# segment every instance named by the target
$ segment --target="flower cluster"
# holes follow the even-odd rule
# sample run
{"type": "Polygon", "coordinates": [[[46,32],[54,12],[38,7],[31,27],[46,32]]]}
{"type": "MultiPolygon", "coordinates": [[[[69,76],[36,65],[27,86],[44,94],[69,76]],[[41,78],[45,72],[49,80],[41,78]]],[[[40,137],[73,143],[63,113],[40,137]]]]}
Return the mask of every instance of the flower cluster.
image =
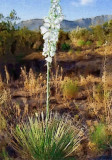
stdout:
{"type": "Polygon", "coordinates": [[[44,45],[43,51],[43,55],[46,57],[46,61],[51,63],[52,62],[52,58],[55,54],[56,50],[56,44],[58,40],[58,37],[60,28],[60,24],[63,19],[62,11],[60,6],[59,3],[60,0],[51,0],[51,6],[48,17],[45,17],[44,21],[44,25],[41,28],[41,33],[43,34],[43,38],[45,42],[44,45]]]}

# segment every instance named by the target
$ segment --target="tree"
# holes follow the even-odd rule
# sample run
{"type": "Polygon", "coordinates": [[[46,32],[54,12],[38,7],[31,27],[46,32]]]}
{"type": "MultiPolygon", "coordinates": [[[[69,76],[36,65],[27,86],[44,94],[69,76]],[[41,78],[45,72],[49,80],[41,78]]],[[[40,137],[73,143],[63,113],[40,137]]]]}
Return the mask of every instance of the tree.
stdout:
{"type": "Polygon", "coordinates": [[[8,31],[13,30],[15,30],[16,21],[21,19],[17,16],[17,14],[15,10],[12,10],[8,16],[6,17],[5,18],[3,14],[0,14],[0,26],[1,30],[5,30],[4,29],[8,31]]]}
{"type": "Polygon", "coordinates": [[[92,35],[93,33],[93,39],[94,41],[98,41],[102,43],[102,45],[105,41],[105,37],[106,39],[105,34],[105,33],[102,25],[98,25],[94,27],[92,27],[92,33],[93,31],[92,35]]]}
{"type": "Polygon", "coordinates": [[[14,30],[15,29],[16,21],[21,19],[17,16],[17,14],[15,10],[12,10],[9,15],[10,16],[8,16],[4,19],[6,19],[7,26],[9,30],[14,30]]]}

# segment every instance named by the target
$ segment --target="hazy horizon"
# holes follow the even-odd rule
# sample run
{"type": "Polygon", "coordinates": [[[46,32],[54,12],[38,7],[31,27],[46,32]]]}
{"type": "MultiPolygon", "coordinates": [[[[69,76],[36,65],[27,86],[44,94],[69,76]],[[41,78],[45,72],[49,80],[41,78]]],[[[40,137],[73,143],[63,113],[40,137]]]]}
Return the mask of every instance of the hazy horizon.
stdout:
{"type": "MultiPolygon", "coordinates": [[[[82,18],[84,17],[77,19],[71,20],[67,19],[63,19],[69,21],[74,21],[82,19],[92,18],[97,17],[103,16],[107,16],[109,15],[97,15],[93,17],[88,17],[82,18]]],[[[45,17],[41,18],[37,18],[39,17],[36,18],[23,20],[21,18],[20,21],[27,21],[31,20],[40,19],[40,20],[44,18],[45,17]]],[[[111,13],[109,16],[111,15],[112,15],[111,13]]]]}

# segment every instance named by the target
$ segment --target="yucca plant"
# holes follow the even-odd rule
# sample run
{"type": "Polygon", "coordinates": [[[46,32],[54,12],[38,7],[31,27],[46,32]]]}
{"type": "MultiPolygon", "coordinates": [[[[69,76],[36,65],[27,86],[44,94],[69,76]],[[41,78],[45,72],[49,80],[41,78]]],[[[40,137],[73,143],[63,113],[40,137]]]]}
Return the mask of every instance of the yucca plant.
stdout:
{"type": "Polygon", "coordinates": [[[68,160],[69,157],[77,147],[79,144],[82,137],[82,130],[78,130],[76,127],[72,126],[69,122],[64,119],[57,117],[51,118],[49,115],[49,107],[50,85],[50,66],[52,62],[52,59],[56,52],[56,44],[57,44],[60,27],[60,24],[63,18],[60,5],[59,4],[60,0],[51,0],[51,7],[49,12],[49,16],[44,19],[44,24],[41,28],[41,33],[43,34],[43,38],[45,42],[44,44],[43,55],[47,58],[45,58],[47,66],[47,90],[46,111],[46,116],[44,119],[43,113],[41,117],[39,116],[33,119],[34,118],[30,118],[27,122],[17,126],[16,129],[12,129],[12,138],[11,144],[15,150],[19,153],[20,158],[27,160],[68,160]]]}
{"type": "Polygon", "coordinates": [[[9,157],[8,153],[6,151],[4,147],[2,150],[2,152],[0,152],[0,160],[2,159],[3,160],[13,160],[13,159],[9,157]]]}
{"type": "MultiPolygon", "coordinates": [[[[61,1],[59,0],[51,0],[51,5],[48,16],[44,18],[44,22],[43,26],[40,27],[42,36],[43,34],[44,44],[43,51],[42,55],[46,57],[45,60],[46,60],[47,70],[47,92],[46,109],[46,124],[47,124],[49,115],[49,106],[50,90],[50,66],[52,62],[52,60],[54,56],[56,53],[56,48],[58,40],[59,33],[61,25],[61,21],[63,20],[64,16],[62,14],[62,10],[59,3],[61,1]]],[[[47,129],[47,125],[46,126],[46,131],[47,129]]]]}
{"type": "Polygon", "coordinates": [[[68,159],[68,158],[78,146],[82,137],[82,131],[71,125],[71,123],[63,118],[59,118],[59,116],[54,116],[54,118],[49,117],[47,133],[46,135],[46,122],[44,117],[42,113],[42,115],[41,117],[39,116],[35,118],[29,118],[28,122],[17,126],[16,129],[13,129],[12,134],[13,139],[11,143],[12,147],[19,153],[20,158],[26,159],[29,160],[64,160],[68,159]]]}

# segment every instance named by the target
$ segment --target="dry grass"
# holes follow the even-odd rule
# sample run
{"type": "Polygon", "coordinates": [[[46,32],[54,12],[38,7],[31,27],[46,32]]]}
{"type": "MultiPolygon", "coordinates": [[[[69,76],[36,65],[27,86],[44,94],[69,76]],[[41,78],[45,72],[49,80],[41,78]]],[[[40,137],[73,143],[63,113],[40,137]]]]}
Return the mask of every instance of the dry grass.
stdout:
{"type": "Polygon", "coordinates": [[[103,69],[103,72],[102,77],[100,81],[97,81],[97,83],[93,83],[92,87],[93,85],[92,95],[90,91],[89,93],[88,100],[88,106],[89,112],[91,109],[91,114],[92,114],[98,117],[102,122],[106,122],[108,125],[111,121],[112,111],[111,112],[112,98],[112,87],[111,89],[112,84],[111,83],[112,75],[108,74],[107,65],[107,58],[105,54],[103,69]]]}
{"type": "Polygon", "coordinates": [[[85,86],[90,85],[94,83],[99,83],[101,80],[101,78],[96,77],[92,75],[88,75],[87,77],[81,76],[80,77],[80,84],[81,86],[85,86]]]}
{"type": "Polygon", "coordinates": [[[105,49],[106,51],[106,55],[112,55],[112,46],[110,45],[108,45],[104,46],[106,45],[102,46],[95,50],[96,53],[103,56],[105,55],[104,52],[105,54],[105,49]]]}
{"type": "Polygon", "coordinates": [[[62,92],[61,86],[63,79],[63,69],[59,67],[59,64],[56,68],[56,69],[55,73],[51,72],[51,83],[50,81],[51,85],[51,96],[53,96],[57,99],[59,99],[60,96],[62,92]]]}
{"type": "Polygon", "coordinates": [[[0,89],[1,91],[4,87],[4,82],[3,82],[1,74],[0,75],[0,89]]]}
{"type": "Polygon", "coordinates": [[[4,131],[2,130],[6,130],[6,120],[2,114],[1,113],[0,111],[0,133],[4,131]]]}
{"type": "Polygon", "coordinates": [[[6,80],[7,84],[8,84],[10,80],[10,76],[6,66],[5,65],[5,70],[6,80]]]}
{"type": "Polygon", "coordinates": [[[35,75],[33,71],[31,68],[27,74],[25,66],[24,68],[23,68],[21,68],[21,77],[23,81],[24,85],[24,90],[28,92],[32,95],[37,94],[39,87],[39,85],[37,84],[39,84],[36,74],[35,75]]]}
{"type": "MultiPolygon", "coordinates": [[[[88,127],[84,130],[90,131],[94,131],[95,125],[100,122],[105,123],[108,125],[109,130],[112,130],[111,123],[112,125],[112,108],[111,110],[112,102],[112,76],[111,67],[109,70],[108,56],[103,53],[104,59],[103,67],[102,68],[103,72],[101,77],[97,77],[92,75],[88,75],[85,77],[82,75],[79,77],[74,74],[69,77],[64,77],[63,70],[60,66],[55,66],[56,70],[53,73],[51,69],[50,90],[50,97],[52,101],[50,103],[51,110],[55,108],[57,110],[62,114],[66,113],[72,115],[73,122],[80,121],[80,124],[88,127]],[[85,99],[79,95],[83,94],[88,97],[85,99]],[[76,79],[77,83],[74,83],[76,79]],[[78,94],[78,99],[77,97],[78,94]]],[[[20,87],[16,88],[17,92],[21,90],[28,94],[28,97],[23,98],[24,96],[20,94],[23,99],[23,105],[17,103],[15,98],[15,104],[11,95],[13,90],[11,90],[10,85],[10,77],[8,73],[7,69],[5,69],[6,73],[6,79],[4,83],[0,75],[0,107],[1,113],[6,120],[7,117],[8,125],[13,126],[24,121],[27,116],[32,115],[36,112],[43,110],[45,111],[46,87],[46,75],[42,74],[38,75],[31,69],[27,73],[25,68],[21,68],[21,78],[18,82],[20,87]],[[32,109],[28,102],[29,98],[32,102],[38,99],[38,103],[32,109]]],[[[73,53],[66,53],[66,56],[63,52],[59,56],[59,61],[68,61],[68,55],[71,56],[69,60],[73,61],[76,60],[74,50],[73,53]]],[[[93,150],[94,152],[95,145],[88,140],[89,142],[85,148],[91,152],[87,154],[94,155],[93,150]]],[[[86,160],[87,158],[82,151],[84,147],[78,149],[80,153],[79,157],[83,156],[86,160]]],[[[90,54],[89,50],[82,55],[83,58],[86,54],[90,54]]],[[[32,59],[37,55],[35,53],[32,59]]],[[[95,154],[99,154],[96,151],[95,154]]],[[[101,52],[104,50],[102,48],[101,52]]],[[[82,50],[81,54],[84,52],[82,50]]],[[[79,58],[80,60],[80,55],[79,58]]]]}

